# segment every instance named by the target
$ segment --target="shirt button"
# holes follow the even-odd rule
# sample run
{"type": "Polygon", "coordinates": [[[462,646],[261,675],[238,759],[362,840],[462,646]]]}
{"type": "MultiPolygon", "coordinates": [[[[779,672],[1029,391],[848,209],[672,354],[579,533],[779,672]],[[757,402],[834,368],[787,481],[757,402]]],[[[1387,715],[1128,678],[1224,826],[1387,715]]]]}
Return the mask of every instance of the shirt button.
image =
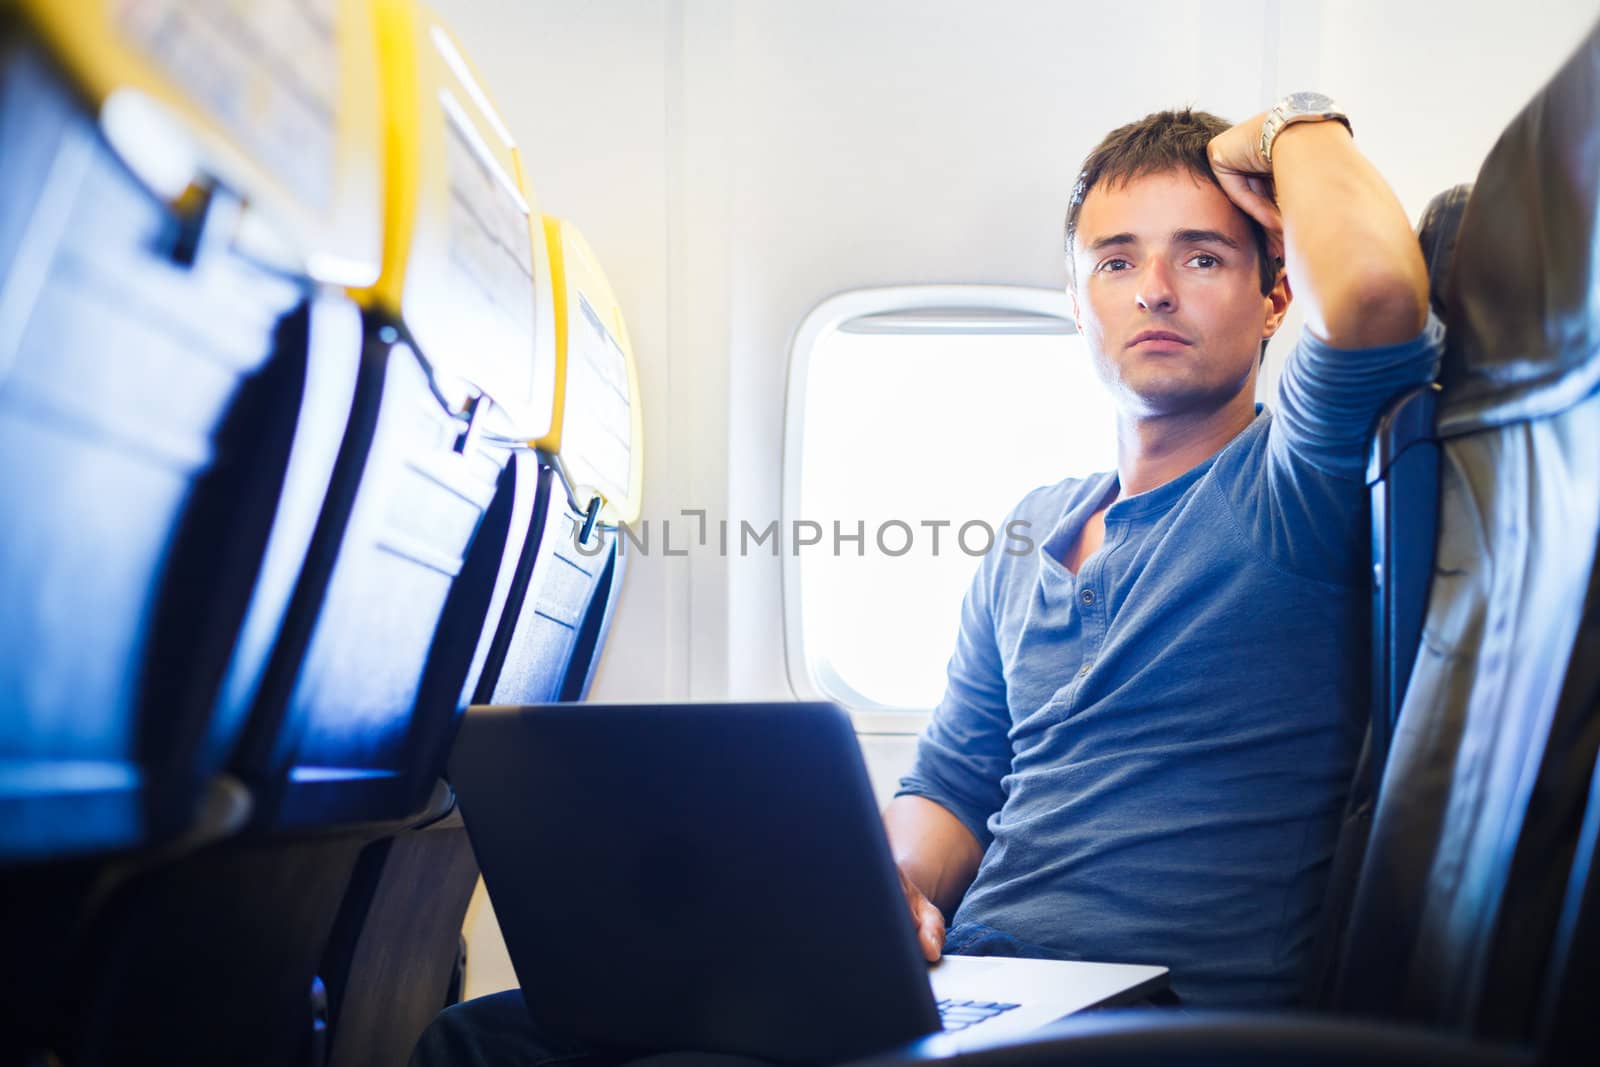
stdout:
{"type": "Polygon", "coordinates": [[[1092,605],[1096,599],[1093,590],[1087,588],[1081,591],[1080,596],[1081,602],[1085,605],[1092,605]]]}
{"type": "Polygon", "coordinates": [[[1088,675],[1092,668],[1092,663],[1086,662],[1081,667],[1079,672],[1079,677],[1084,677],[1088,675]]]}

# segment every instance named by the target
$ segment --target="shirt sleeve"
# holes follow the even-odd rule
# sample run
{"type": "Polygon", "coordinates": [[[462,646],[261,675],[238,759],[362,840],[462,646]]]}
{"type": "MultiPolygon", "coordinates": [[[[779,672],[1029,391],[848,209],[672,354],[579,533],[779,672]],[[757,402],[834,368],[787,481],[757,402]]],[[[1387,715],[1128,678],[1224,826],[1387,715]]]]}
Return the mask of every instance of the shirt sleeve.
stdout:
{"type": "Polygon", "coordinates": [[[1396,395],[1434,379],[1443,347],[1444,327],[1431,310],[1423,330],[1415,338],[1392,345],[1359,350],[1337,349],[1304,330],[1282,375],[1275,433],[1291,461],[1298,460],[1332,476],[1364,482],[1371,433],[1382,408],[1396,395]]]}
{"type": "Polygon", "coordinates": [[[983,559],[962,604],[959,634],[948,667],[945,693],[918,742],[915,762],[896,795],[916,795],[934,801],[954,814],[986,849],[992,838],[986,822],[1004,803],[1003,778],[1011,771],[1010,715],[1002,660],[996,637],[993,595],[1004,554],[997,549],[983,559]]]}
{"type": "Polygon", "coordinates": [[[1373,430],[1381,411],[1398,395],[1434,379],[1445,336],[1441,322],[1431,314],[1418,336],[1398,344],[1359,350],[1337,349],[1304,331],[1289,360],[1280,383],[1278,408],[1265,439],[1264,477],[1242,477],[1231,496],[1243,531],[1274,566],[1294,575],[1347,588],[1369,582],[1369,508],[1365,477],[1373,430]]]}

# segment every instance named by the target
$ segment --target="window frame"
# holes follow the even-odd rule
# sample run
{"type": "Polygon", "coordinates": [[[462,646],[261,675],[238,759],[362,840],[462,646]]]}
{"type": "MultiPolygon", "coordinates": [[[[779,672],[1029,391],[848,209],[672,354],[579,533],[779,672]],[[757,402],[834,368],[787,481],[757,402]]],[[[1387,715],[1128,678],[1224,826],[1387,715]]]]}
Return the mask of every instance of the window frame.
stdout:
{"type": "MultiPolygon", "coordinates": [[[[814,352],[832,335],[854,325],[857,332],[910,333],[1078,333],[1065,290],[993,284],[925,284],[856,289],[826,297],[802,319],[791,340],[786,384],[780,513],[782,530],[790,530],[800,514],[808,381],[814,352]]],[[[830,700],[847,709],[859,733],[891,735],[919,734],[932,714],[928,709],[856,704],[826,691],[812,670],[805,640],[801,590],[801,558],[793,552],[782,553],[783,636],[787,679],[794,695],[800,700],[830,700]]]]}

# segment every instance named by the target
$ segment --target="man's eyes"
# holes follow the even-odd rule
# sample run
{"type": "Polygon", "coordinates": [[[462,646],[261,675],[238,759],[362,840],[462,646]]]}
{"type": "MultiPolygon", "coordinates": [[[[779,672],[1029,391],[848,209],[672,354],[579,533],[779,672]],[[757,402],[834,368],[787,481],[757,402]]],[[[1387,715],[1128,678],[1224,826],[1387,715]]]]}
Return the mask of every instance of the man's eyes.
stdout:
{"type": "MultiPolygon", "coordinates": [[[[1218,256],[1208,253],[1201,252],[1192,254],[1183,264],[1205,270],[1213,269],[1223,265],[1222,261],[1218,256]]],[[[1097,272],[1108,273],[1117,273],[1132,269],[1132,263],[1124,257],[1113,257],[1102,262],[1095,268],[1097,272]]]]}

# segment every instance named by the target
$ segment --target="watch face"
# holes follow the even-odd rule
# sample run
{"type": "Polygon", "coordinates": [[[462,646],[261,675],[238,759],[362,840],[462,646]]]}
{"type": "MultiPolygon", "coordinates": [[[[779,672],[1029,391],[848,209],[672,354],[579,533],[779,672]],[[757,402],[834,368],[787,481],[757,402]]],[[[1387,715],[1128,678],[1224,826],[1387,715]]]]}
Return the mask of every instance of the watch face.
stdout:
{"type": "Polygon", "coordinates": [[[1334,108],[1334,102],[1332,98],[1322,93],[1307,91],[1291,93],[1284,101],[1283,106],[1287,114],[1308,113],[1321,113],[1334,108]]]}

